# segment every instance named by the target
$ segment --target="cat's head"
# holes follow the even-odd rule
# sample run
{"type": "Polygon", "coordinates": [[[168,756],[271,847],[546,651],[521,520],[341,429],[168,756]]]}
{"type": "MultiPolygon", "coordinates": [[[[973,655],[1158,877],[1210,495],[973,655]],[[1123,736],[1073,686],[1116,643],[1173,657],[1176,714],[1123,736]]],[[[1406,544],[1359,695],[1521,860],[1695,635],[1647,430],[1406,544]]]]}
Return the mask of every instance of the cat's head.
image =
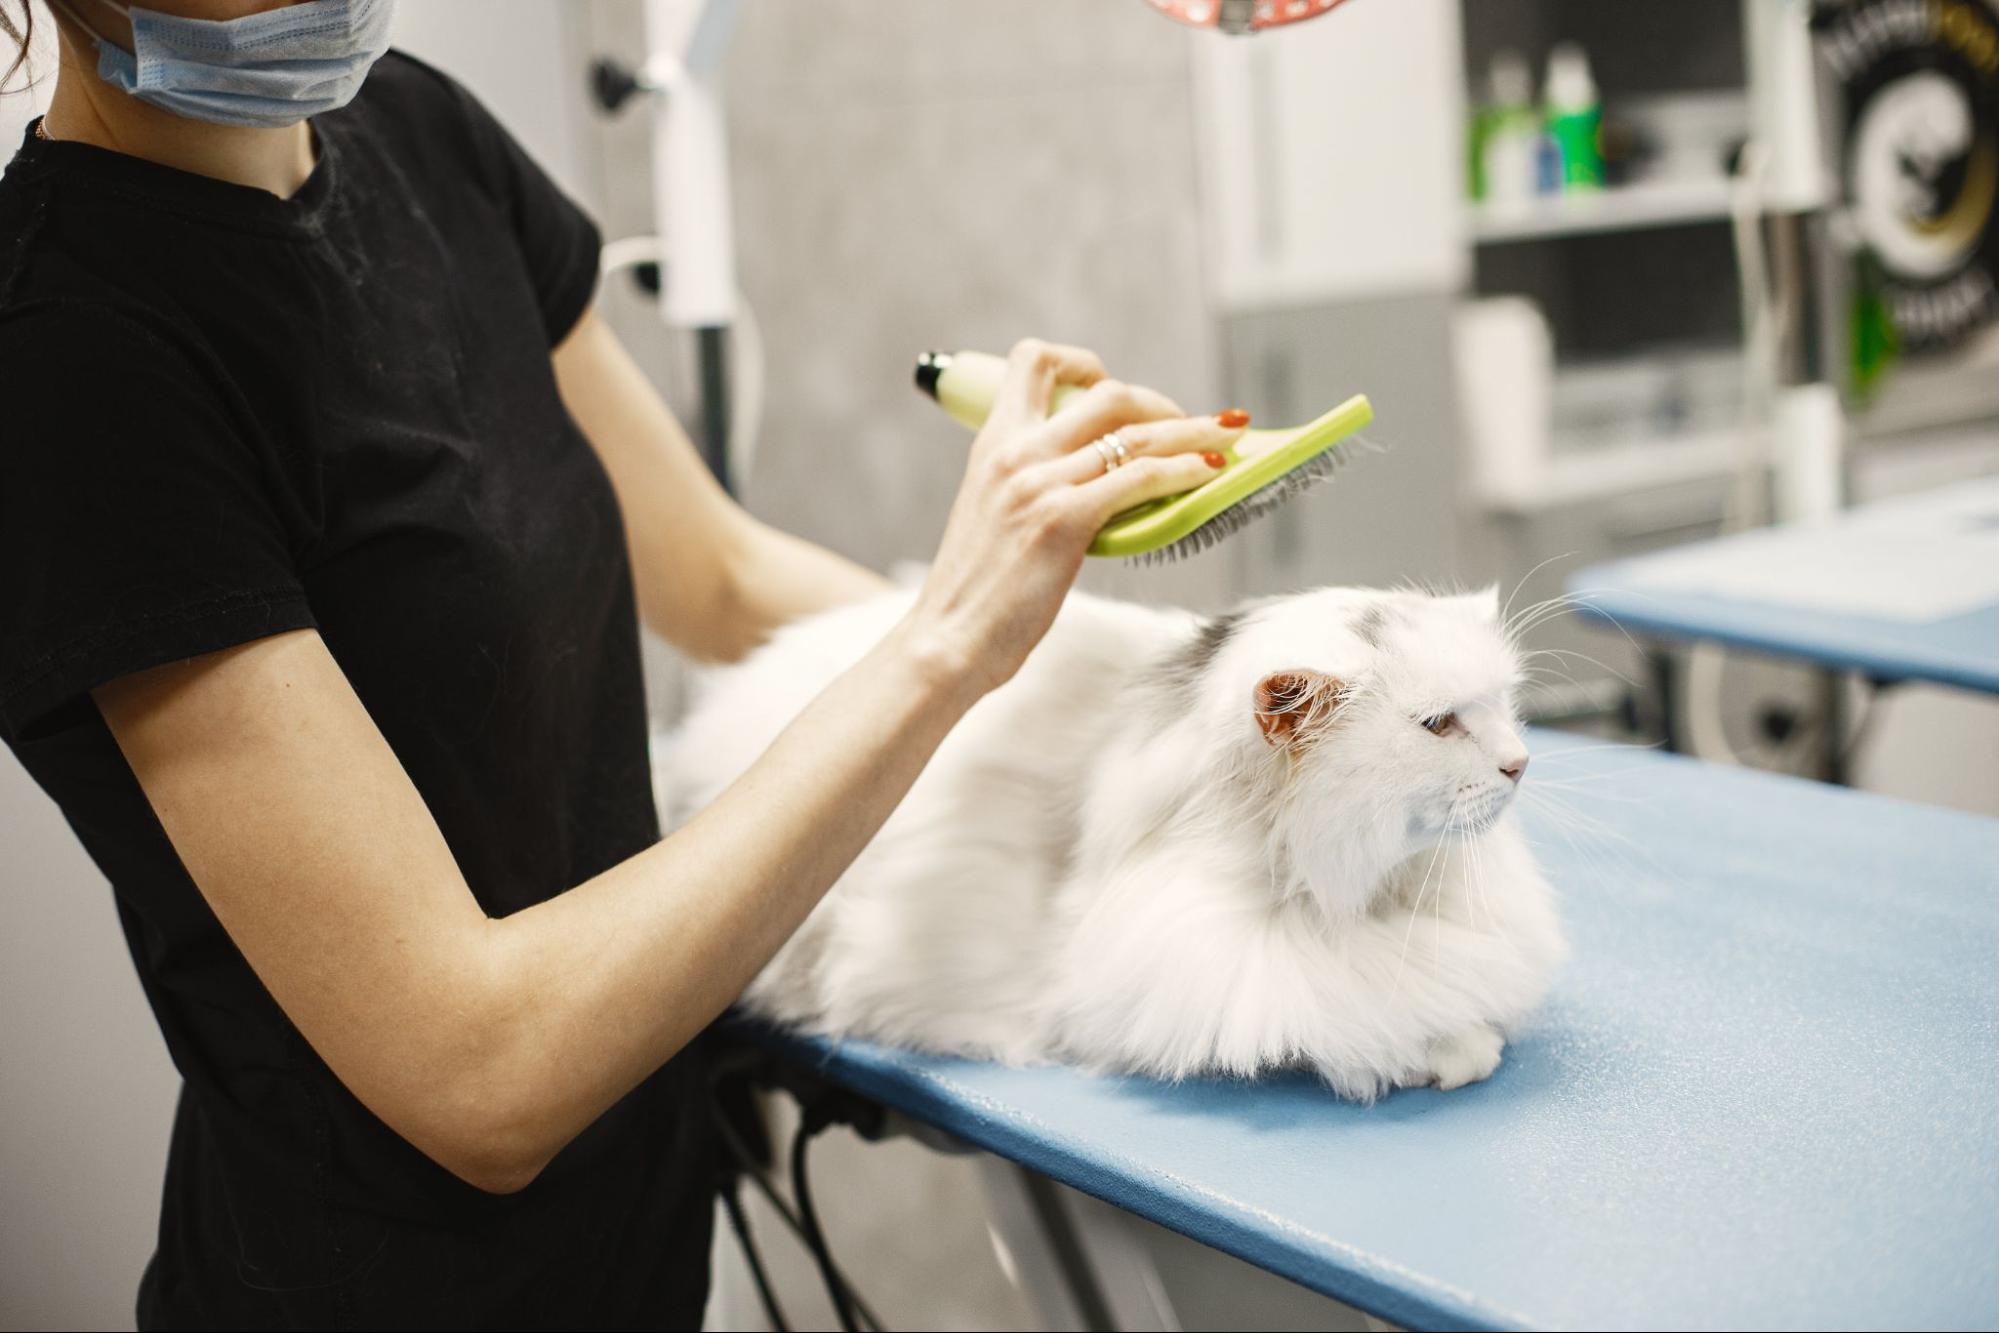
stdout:
{"type": "Polygon", "coordinates": [[[1233,751],[1269,781],[1257,785],[1273,803],[1271,829],[1294,887],[1310,889],[1334,909],[1359,909],[1391,867],[1454,836],[1480,834],[1506,813],[1528,762],[1514,704],[1522,663],[1505,634],[1494,590],[1458,595],[1339,588],[1259,601],[1236,616],[1214,656],[1210,701],[1223,704],[1218,722],[1233,731],[1233,751]]]}

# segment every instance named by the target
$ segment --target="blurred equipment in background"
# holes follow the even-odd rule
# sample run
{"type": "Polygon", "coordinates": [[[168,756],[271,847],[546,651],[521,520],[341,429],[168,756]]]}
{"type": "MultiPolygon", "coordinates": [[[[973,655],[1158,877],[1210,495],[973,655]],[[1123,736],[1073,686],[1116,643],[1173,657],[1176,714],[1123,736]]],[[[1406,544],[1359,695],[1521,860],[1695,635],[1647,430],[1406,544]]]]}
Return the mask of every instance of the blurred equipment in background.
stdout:
{"type": "Polygon", "coordinates": [[[1520,296],[1499,296],[1461,304],[1454,313],[1453,353],[1458,369],[1458,390],[1462,403],[1472,490],[1490,504],[1531,504],[1546,475],[1555,356],[1553,334],[1539,305],[1520,296]]]}
{"type": "Polygon", "coordinates": [[[1196,27],[1210,27],[1231,35],[1245,35],[1322,15],[1344,0],[1146,0],[1156,9],[1177,21],[1196,27]]]}
{"type": "Polygon", "coordinates": [[[730,338],[739,310],[721,66],[736,25],[738,0],[644,0],[648,54],[637,68],[602,58],[591,67],[592,91],[605,113],[614,113],[634,95],[646,95],[653,115],[653,183],[662,288],[659,311],[668,326],[693,332],[697,345],[701,414],[696,437],[706,462],[725,489],[736,489],[731,405],[730,338]]]}
{"type": "MultiPolygon", "coordinates": [[[[1821,122],[1811,32],[1812,0],[1749,0],[1745,7],[1751,141],[1737,174],[1737,212],[1761,214],[1765,253],[1753,262],[1739,258],[1743,287],[1750,287],[1750,270],[1760,272],[1766,291],[1766,305],[1746,331],[1751,375],[1766,377],[1772,514],[1780,521],[1826,521],[1844,501],[1845,420],[1824,315],[1829,260],[1826,215],[1833,188],[1826,168],[1827,142],[1821,122]]],[[[1743,449],[1742,471],[1761,470],[1753,448],[1743,449]]],[[[1760,522],[1762,515],[1737,512],[1735,524],[1760,522]]],[[[1762,422],[1746,421],[1745,441],[1753,441],[1762,422]]],[[[1747,230],[1738,228],[1739,244],[1748,241],[1747,230]]],[[[1752,403],[1765,385],[1754,385],[1752,403]]]]}

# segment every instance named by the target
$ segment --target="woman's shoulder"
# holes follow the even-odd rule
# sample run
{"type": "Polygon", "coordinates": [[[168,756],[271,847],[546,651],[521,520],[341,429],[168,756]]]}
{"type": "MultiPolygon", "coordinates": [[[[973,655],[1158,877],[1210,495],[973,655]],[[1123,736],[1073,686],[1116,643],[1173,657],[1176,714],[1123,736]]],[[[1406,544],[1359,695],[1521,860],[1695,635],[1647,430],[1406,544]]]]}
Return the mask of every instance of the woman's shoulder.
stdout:
{"type": "Polygon", "coordinates": [[[159,440],[198,420],[205,448],[220,441],[214,422],[236,419],[228,410],[230,399],[203,348],[170,318],[105,286],[86,271],[64,263],[58,255],[28,290],[0,302],[0,381],[6,384],[6,412],[11,428],[0,433],[0,485],[25,466],[34,471],[54,441],[70,437],[79,423],[117,421],[159,440]]]}
{"type": "Polygon", "coordinates": [[[454,77],[402,49],[390,49],[375,64],[354,103],[333,116],[365,122],[370,132],[406,145],[431,146],[441,151],[440,166],[483,167],[484,141],[496,123],[477,97],[454,77]]]}
{"type": "Polygon", "coordinates": [[[383,54],[370,71],[355,102],[355,106],[392,111],[398,114],[462,115],[463,104],[470,96],[461,84],[431,64],[399,48],[392,48],[383,54]]]}
{"type": "Polygon", "coordinates": [[[42,257],[12,290],[0,289],[0,363],[12,393],[31,393],[43,379],[43,372],[87,366],[129,368],[142,363],[185,369],[202,359],[179,328],[155,311],[58,252],[42,257]]]}

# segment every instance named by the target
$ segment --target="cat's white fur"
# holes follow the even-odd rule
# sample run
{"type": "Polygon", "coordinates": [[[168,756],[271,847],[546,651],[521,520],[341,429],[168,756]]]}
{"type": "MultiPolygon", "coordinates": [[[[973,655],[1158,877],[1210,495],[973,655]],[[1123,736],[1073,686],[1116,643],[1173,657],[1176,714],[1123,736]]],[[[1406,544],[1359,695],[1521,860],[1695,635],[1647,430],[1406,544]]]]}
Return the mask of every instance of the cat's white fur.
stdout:
{"type": "MultiPolygon", "coordinates": [[[[1335,588],[1254,602],[1218,621],[1075,594],[1015,679],[979,703],[954,730],[891,819],[743,997],[750,1010],[807,1028],[1019,1063],[1054,1061],[1175,1078],[1307,1066],[1343,1095],[1367,1100],[1396,1085],[1461,1086],[1493,1072],[1506,1036],[1538,1003],[1565,948],[1551,894],[1508,810],[1516,784],[1501,768],[1525,757],[1511,703],[1518,667],[1490,592],[1457,597],[1335,588]],[[1455,715],[1436,735],[1424,720],[1455,715]]],[[[909,608],[905,591],[788,626],[744,663],[713,675],[658,767],[667,820],[679,822],[730,783],[827,682],[862,656],[909,608]]]]}

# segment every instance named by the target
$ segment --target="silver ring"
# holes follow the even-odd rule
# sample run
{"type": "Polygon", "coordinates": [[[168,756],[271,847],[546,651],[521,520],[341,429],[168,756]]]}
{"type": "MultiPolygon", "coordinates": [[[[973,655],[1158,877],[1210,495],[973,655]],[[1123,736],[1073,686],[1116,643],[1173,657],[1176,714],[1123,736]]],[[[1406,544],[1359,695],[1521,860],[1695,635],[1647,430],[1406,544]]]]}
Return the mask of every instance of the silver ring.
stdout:
{"type": "Polygon", "coordinates": [[[1093,442],[1103,462],[1106,473],[1124,465],[1129,461],[1129,452],[1123,439],[1118,432],[1113,431],[1093,442]]]}

